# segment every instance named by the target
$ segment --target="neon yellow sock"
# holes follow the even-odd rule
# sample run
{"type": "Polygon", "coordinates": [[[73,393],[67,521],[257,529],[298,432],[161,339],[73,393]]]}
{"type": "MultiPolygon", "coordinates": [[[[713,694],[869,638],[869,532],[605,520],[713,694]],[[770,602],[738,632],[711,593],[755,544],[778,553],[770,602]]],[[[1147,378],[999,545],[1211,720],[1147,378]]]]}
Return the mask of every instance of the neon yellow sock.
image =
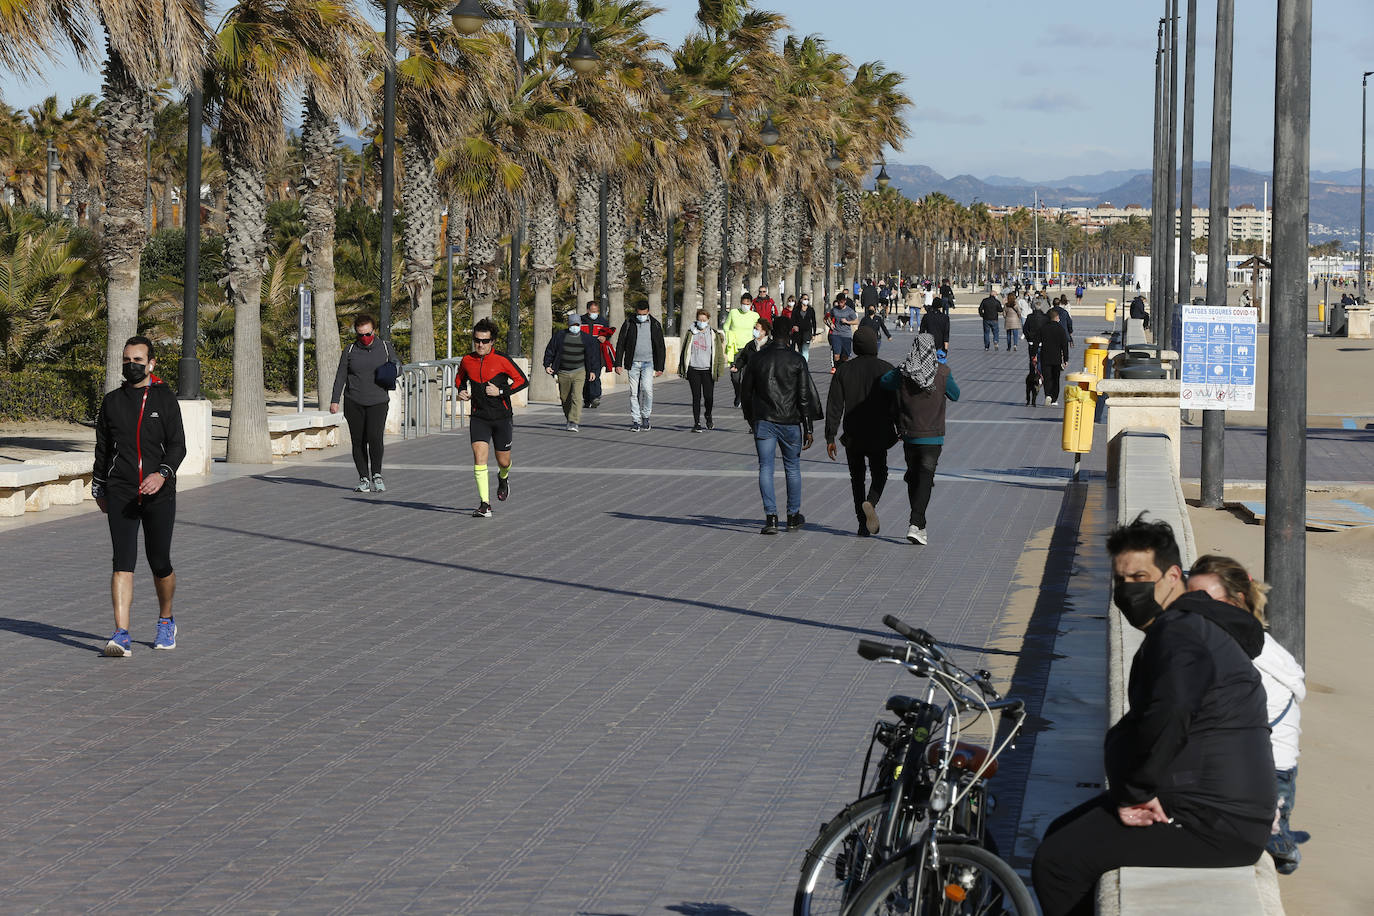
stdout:
{"type": "Polygon", "coordinates": [[[474,470],[480,501],[484,503],[489,503],[489,489],[488,466],[484,464],[482,465],[474,465],[474,470]]]}
{"type": "Polygon", "coordinates": [[[507,479],[509,476],[511,468],[509,465],[504,467],[498,467],[498,476],[502,479],[507,479]]]}

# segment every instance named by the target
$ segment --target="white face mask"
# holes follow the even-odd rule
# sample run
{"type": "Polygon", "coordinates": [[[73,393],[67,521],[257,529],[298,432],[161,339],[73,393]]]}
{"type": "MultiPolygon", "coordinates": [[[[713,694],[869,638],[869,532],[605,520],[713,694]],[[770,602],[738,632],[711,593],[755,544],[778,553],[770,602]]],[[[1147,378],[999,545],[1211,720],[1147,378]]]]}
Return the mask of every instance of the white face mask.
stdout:
{"type": "Polygon", "coordinates": [[[581,331],[580,325],[570,325],[568,329],[570,333],[577,334],[581,331]]]}
{"type": "Polygon", "coordinates": [[[699,330],[704,330],[708,327],[708,322],[704,320],[695,320],[695,327],[699,330]]]}
{"type": "Polygon", "coordinates": [[[636,321],[639,323],[643,323],[647,322],[650,316],[646,314],[644,315],[636,315],[636,321]]]}
{"type": "Polygon", "coordinates": [[[763,340],[765,336],[763,331],[761,329],[755,328],[752,333],[753,333],[753,337],[757,340],[763,340]]]}

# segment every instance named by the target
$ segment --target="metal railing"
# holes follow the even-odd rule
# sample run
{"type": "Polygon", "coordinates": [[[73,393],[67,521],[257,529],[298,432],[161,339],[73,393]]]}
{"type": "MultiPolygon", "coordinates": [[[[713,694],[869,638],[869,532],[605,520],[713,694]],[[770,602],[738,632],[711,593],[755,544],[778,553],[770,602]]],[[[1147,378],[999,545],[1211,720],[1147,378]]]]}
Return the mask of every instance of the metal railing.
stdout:
{"type": "Polygon", "coordinates": [[[461,428],[468,414],[468,403],[458,399],[458,388],[453,384],[462,358],[453,358],[402,365],[398,384],[403,396],[402,435],[405,439],[461,428]]]}

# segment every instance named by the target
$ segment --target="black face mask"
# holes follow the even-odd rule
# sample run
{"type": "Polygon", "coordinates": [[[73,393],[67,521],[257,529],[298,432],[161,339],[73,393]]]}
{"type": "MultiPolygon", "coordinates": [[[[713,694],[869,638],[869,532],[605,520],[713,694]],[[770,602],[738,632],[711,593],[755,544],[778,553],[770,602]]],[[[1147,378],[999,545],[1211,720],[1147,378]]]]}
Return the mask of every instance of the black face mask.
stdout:
{"type": "Polygon", "coordinates": [[[1137,629],[1142,629],[1164,611],[1155,598],[1155,582],[1141,582],[1121,581],[1114,587],[1113,598],[1115,604],[1129,623],[1137,629]]]}
{"type": "Polygon", "coordinates": [[[130,362],[122,364],[122,374],[125,380],[131,383],[136,384],[144,380],[148,372],[148,367],[142,364],[130,362]]]}

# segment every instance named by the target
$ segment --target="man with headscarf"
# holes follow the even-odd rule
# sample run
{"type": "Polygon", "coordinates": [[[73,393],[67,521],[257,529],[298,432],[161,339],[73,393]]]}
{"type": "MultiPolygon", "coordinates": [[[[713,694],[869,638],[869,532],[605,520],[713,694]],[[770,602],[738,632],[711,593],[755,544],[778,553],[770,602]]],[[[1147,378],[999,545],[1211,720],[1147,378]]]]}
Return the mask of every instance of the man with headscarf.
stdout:
{"type": "Polygon", "coordinates": [[[827,454],[833,462],[837,457],[836,436],[843,420],[844,432],[839,439],[845,448],[858,526],[858,537],[867,537],[880,531],[876,508],[888,479],[887,452],[897,440],[894,424],[895,399],[892,391],[881,386],[878,381],[894,367],[877,356],[879,346],[877,332],[873,327],[861,326],[854,334],[855,358],[840,365],[830,385],[826,407],[825,437],[827,454]],[[866,471],[872,483],[865,488],[866,471]]]}
{"type": "Polygon", "coordinates": [[[927,512],[939,458],[944,443],[946,400],[958,401],[960,390],[947,364],[938,361],[936,341],[929,333],[918,334],[909,353],[901,366],[884,374],[880,381],[881,386],[897,393],[897,431],[903,441],[907,470],[905,477],[910,505],[910,526],[906,536],[910,543],[920,545],[928,544],[927,512]]]}

